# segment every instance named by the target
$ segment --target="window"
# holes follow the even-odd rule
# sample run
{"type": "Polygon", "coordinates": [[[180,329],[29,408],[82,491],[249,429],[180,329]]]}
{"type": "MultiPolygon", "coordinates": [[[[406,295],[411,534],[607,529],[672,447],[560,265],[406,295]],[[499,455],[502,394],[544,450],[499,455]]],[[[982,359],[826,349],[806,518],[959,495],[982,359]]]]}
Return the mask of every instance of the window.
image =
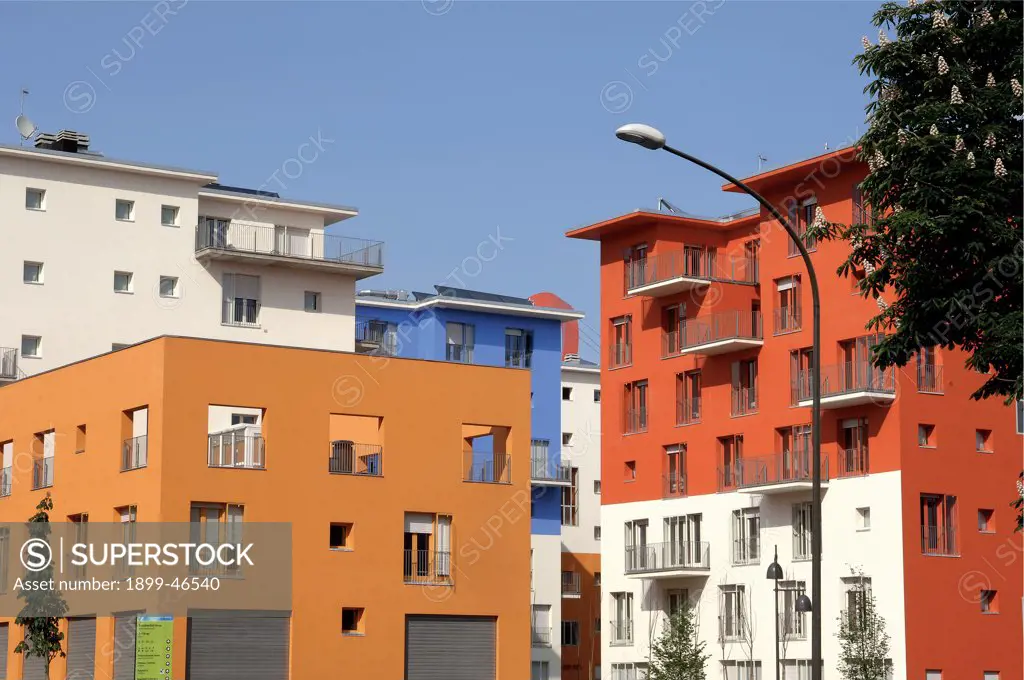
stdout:
{"type": "Polygon", "coordinates": [[[666,497],[678,497],[686,494],[686,457],[687,447],[685,443],[664,446],[664,493],[666,497]]]}
{"type": "Polygon", "coordinates": [[[976,430],[976,451],[990,453],[993,451],[992,444],[992,430],[978,429],[980,430],[976,430]]]}
{"type": "Polygon", "coordinates": [[[405,555],[404,578],[407,584],[448,585],[453,584],[452,561],[452,516],[432,513],[404,512],[403,546],[405,555]]]}
{"type": "Polygon", "coordinates": [[[41,336],[22,335],[21,340],[21,355],[25,358],[37,358],[41,357],[41,336]]]}
{"type": "Polygon", "coordinates": [[[527,330],[509,328],[505,329],[505,366],[515,368],[530,368],[532,363],[533,339],[533,332],[527,330]]]}
{"type": "Polygon", "coordinates": [[[718,438],[719,458],[721,462],[720,475],[720,489],[735,488],[740,480],[740,460],[742,456],[743,440],[743,435],[732,435],[718,438]]]}
{"type": "Polygon", "coordinates": [[[86,449],[86,444],[87,426],[83,424],[76,427],[76,440],[75,453],[77,454],[84,453],[86,449]]]}
{"type": "Polygon", "coordinates": [[[178,277],[166,276],[161,276],[159,280],[159,293],[160,297],[169,298],[177,298],[179,281],[178,277]]]}
{"type": "Polygon", "coordinates": [[[919,447],[926,448],[934,448],[934,432],[935,426],[930,424],[918,424],[918,439],[919,447]]]}
{"type": "Polygon", "coordinates": [[[756,412],[758,407],[757,402],[757,382],[758,368],[756,359],[731,362],[731,415],[736,416],[744,415],[756,412]]]}
{"type": "MultiPolygon", "coordinates": [[[[791,223],[800,237],[808,251],[816,250],[816,239],[806,236],[807,229],[814,223],[819,206],[816,198],[812,197],[797,204],[796,201],[792,201],[788,207],[788,216],[791,223]]],[[[792,240],[788,240],[788,255],[792,257],[799,255],[799,251],[796,245],[792,240]]]]}
{"type": "Polygon", "coordinates": [[[595,525],[594,528],[594,540],[599,541],[601,540],[601,526],[599,525],[595,525]]]}
{"type": "Polygon", "coordinates": [[[446,360],[467,363],[472,363],[474,343],[475,329],[473,325],[449,322],[446,325],[446,360]]]}
{"type": "Polygon", "coordinates": [[[638,433],[647,431],[648,385],[647,379],[628,383],[624,387],[625,424],[624,433],[638,433]]]}
{"type": "Polygon", "coordinates": [[[1000,680],[1000,676],[999,672],[995,671],[985,671],[983,675],[983,680],[1000,680]]]}
{"type": "Polygon", "coordinates": [[[258,425],[258,415],[254,414],[249,414],[231,413],[231,426],[244,425],[258,425]]]}
{"type": "Polygon", "coordinates": [[[571,446],[573,437],[572,433],[562,432],[562,446],[571,446]]]}
{"type": "Polygon", "coordinates": [[[624,256],[625,291],[627,294],[630,289],[641,286],[650,282],[647,276],[647,256],[648,246],[645,242],[633,246],[627,249],[624,256]]]}
{"type": "Polygon", "coordinates": [[[744,600],[745,586],[741,585],[721,585],[719,589],[720,599],[719,603],[720,637],[724,640],[733,640],[740,639],[744,633],[744,626],[746,617],[744,600]]]}
{"type": "Polygon", "coordinates": [[[801,326],[800,291],[800,276],[792,275],[775,281],[776,291],[776,308],[774,314],[774,334],[780,334],[800,330],[801,326]]]}
{"type": "MultiPolygon", "coordinates": [[[[626,663],[615,663],[611,664],[611,676],[608,680],[644,680],[646,677],[647,667],[647,663],[637,663],[630,662],[626,663]]],[[[600,680],[599,676],[595,676],[595,680],[600,680]]]]}
{"type": "Polygon", "coordinates": [[[594,586],[599,588],[601,585],[601,572],[598,571],[594,573],[594,586]]]}
{"type": "Polygon", "coordinates": [[[594,403],[600,403],[601,401],[601,390],[596,388],[593,392],[593,399],[594,403]]]}
{"type": "Polygon", "coordinates": [[[163,205],[161,208],[161,224],[164,226],[178,226],[179,207],[175,206],[163,205]]]}
{"type": "MultiPolygon", "coordinates": [[[[781,661],[782,671],[782,677],[786,680],[811,680],[812,676],[811,670],[812,666],[811,661],[807,659],[784,659],[781,661]]],[[[893,680],[890,676],[886,680],[893,680]]],[[[887,668],[887,672],[890,672],[887,668]]]]}
{"type": "MultiPolygon", "coordinates": [[[[662,342],[663,346],[662,357],[668,357],[675,356],[682,353],[686,319],[686,309],[685,304],[671,304],[662,309],[662,342]]],[[[694,344],[692,339],[690,344],[694,344]]]]}
{"type": "Polygon", "coordinates": [[[920,518],[922,537],[922,553],[930,555],[943,555],[950,556],[957,555],[956,523],[956,496],[935,494],[920,494],[920,518]]]}
{"type": "Polygon", "coordinates": [[[759,564],[760,560],[760,507],[738,509],[733,512],[732,534],[733,538],[733,565],[759,564]]]}
{"type": "Polygon", "coordinates": [[[812,518],[811,514],[812,506],[810,502],[793,503],[792,510],[793,520],[792,524],[793,530],[793,561],[811,559],[812,518]]]}
{"type": "Polygon", "coordinates": [[[936,357],[936,350],[934,346],[922,348],[918,353],[916,361],[917,365],[917,386],[919,392],[940,393],[944,392],[943,387],[941,366],[937,364],[936,357]]]}
{"type": "Polygon", "coordinates": [[[242,274],[224,273],[222,280],[223,305],[222,314],[222,323],[227,325],[246,326],[259,326],[260,298],[260,277],[242,274]]]}
{"type": "Polygon", "coordinates": [[[667,608],[669,617],[673,616],[684,609],[688,601],[688,591],[685,589],[667,589],[667,608]]]}
{"type": "Polygon", "coordinates": [[[562,526],[578,526],[579,514],[578,509],[578,484],[579,480],[578,467],[571,468],[570,486],[561,488],[562,526]]]}
{"type": "Polygon", "coordinates": [[[633,592],[617,592],[611,594],[612,602],[611,610],[612,614],[610,644],[631,644],[633,639],[632,621],[633,605],[633,592]]]}
{"type": "Polygon", "coordinates": [[[331,550],[351,550],[351,533],[352,525],[349,523],[332,523],[330,526],[330,533],[329,537],[331,550]]]}
{"type": "Polygon", "coordinates": [[[551,645],[551,605],[532,605],[531,635],[532,639],[532,645],[536,647],[546,647],[551,645]]]}
{"type": "Polygon", "coordinates": [[[991,509],[978,509],[978,531],[985,533],[995,533],[994,516],[994,511],[991,509]]]}
{"type": "Polygon", "coordinates": [[[39,262],[35,262],[25,261],[23,264],[23,282],[33,284],[43,284],[43,263],[39,262]]]}
{"type": "Polygon", "coordinates": [[[701,370],[693,370],[677,375],[677,412],[676,425],[686,425],[701,421],[701,370]]]}
{"type": "Polygon", "coordinates": [[[45,210],[45,190],[30,188],[26,189],[25,207],[29,210],[36,210],[41,211],[45,210]]]}
{"type": "Polygon", "coordinates": [[[925,680],[942,680],[942,670],[925,670],[925,680]]]}
{"type": "Polygon", "coordinates": [[[115,218],[120,221],[134,221],[134,202],[125,200],[116,200],[115,207],[115,218]]]}
{"type": "Polygon", "coordinates": [[[342,608],[342,634],[347,635],[364,635],[364,629],[363,624],[364,612],[364,608],[342,608]]]}
{"type": "Polygon", "coordinates": [[[856,509],[857,531],[868,531],[871,527],[871,512],[870,507],[860,507],[856,509]]]}
{"type": "Polygon", "coordinates": [[[790,355],[791,381],[792,388],[791,395],[791,404],[795,405],[800,401],[812,399],[811,378],[812,348],[804,348],[797,350],[791,350],[790,355]]]}
{"type": "Polygon", "coordinates": [[[806,590],[805,581],[782,581],[779,585],[782,602],[781,627],[781,634],[788,639],[801,639],[806,636],[805,615],[796,611],[796,601],[806,590]]]}
{"type": "Polygon", "coordinates": [[[111,351],[118,351],[126,348],[132,346],[127,343],[111,343],[111,351]]]}
{"type": "MultiPolygon", "coordinates": [[[[848,418],[840,421],[838,434],[839,452],[839,476],[847,476],[866,475],[869,471],[869,423],[867,418],[848,418]]],[[[807,432],[809,437],[810,429],[808,425],[807,432]]]]}
{"type": "Polygon", "coordinates": [[[1016,403],[1016,434],[1024,434],[1024,400],[1018,400],[1016,403]]]}
{"type": "Polygon", "coordinates": [[[571,571],[561,571],[561,577],[562,581],[561,592],[563,598],[579,598],[581,595],[581,577],[579,572],[571,571]]]}
{"type": "Polygon", "coordinates": [[[601,494],[601,480],[594,480],[593,486],[594,488],[594,494],[599,495],[601,494]]]}
{"type": "Polygon", "coordinates": [[[566,387],[562,386],[562,401],[572,401],[573,389],[572,387],[566,387]]]}
{"type": "Polygon", "coordinates": [[[761,680],[761,661],[739,660],[736,661],[726,660],[721,661],[722,667],[722,676],[723,680],[761,680]]]}
{"type": "Polygon", "coordinates": [[[115,271],[114,274],[114,291],[118,293],[131,293],[132,291],[133,274],[131,272],[115,271]]]}
{"type": "Polygon", "coordinates": [[[981,613],[994,614],[998,613],[997,591],[993,590],[980,590],[980,601],[981,613]]]}
{"type": "Polygon", "coordinates": [[[609,368],[615,368],[631,364],[631,316],[626,315],[612,319],[612,342],[610,347],[609,368]]]}
{"type": "Polygon", "coordinates": [[[625,481],[635,481],[636,477],[636,462],[632,460],[625,462],[624,470],[625,476],[625,481]]]}
{"type": "Polygon", "coordinates": [[[561,642],[562,646],[579,646],[579,622],[576,620],[562,620],[562,631],[561,642]]]}
{"type": "Polygon", "coordinates": [[[304,291],[304,311],[312,313],[318,313],[322,311],[321,302],[321,293],[310,291],[304,291]]]}
{"type": "Polygon", "coordinates": [[[531,673],[530,680],[549,680],[549,665],[547,661],[531,661],[531,673]]]}

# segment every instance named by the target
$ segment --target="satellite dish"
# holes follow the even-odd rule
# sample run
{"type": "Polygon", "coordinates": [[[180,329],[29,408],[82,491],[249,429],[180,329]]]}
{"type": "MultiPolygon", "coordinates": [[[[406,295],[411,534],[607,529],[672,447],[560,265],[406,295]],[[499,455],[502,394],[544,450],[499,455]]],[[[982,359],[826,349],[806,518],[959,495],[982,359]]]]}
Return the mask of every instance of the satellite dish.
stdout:
{"type": "Polygon", "coordinates": [[[26,115],[19,115],[16,119],[15,124],[21,137],[26,140],[31,138],[37,130],[35,125],[26,115]]]}

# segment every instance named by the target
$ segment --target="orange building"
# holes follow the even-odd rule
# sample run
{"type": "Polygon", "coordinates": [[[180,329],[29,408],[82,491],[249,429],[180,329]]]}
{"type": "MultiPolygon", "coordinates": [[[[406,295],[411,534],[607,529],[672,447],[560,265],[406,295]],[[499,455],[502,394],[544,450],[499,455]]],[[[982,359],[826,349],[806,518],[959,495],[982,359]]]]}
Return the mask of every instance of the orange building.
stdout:
{"type": "MultiPolygon", "coordinates": [[[[810,396],[811,297],[803,264],[781,227],[762,210],[716,219],[639,211],[569,232],[568,237],[600,241],[602,368],[603,679],[631,680],[645,669],[651,642],[666,614],[687,602],[697,607],[700,634],[712,656],[709,678],[774,677],[773,584],[764,577],[776,547],[785,576],[780,585],[782,672],[786,678],[810,677],[810,619],[793,608],[797,595],[810,591],[810,396]]],[[[807,241],[821,286],[823,532],[822,611],[825,677],[837,677],[839,617],[854,617],[863,589],[873,593],[892,639],[889,660],[895,678],[1017,680],[1022,679],[1022,545],[1009,504],[1021,462],[1021,424],[1000,400],[971,401],[969,397],[985,378],[964,367],[964,354],[939,348],[924,350],[908,367],[879,371],[868,364],[870,348],[878,339],[865,326],[885,300],[862,299],[855,285],[864,268],[843,279],[835,271],[850,251],[848,243],[807,241]]],[[[867,172],[848,148],[745,180],[797,223],[802,234],[820,214],[837,223],[871,218],[856,188],[867,172]]]]}
{"type": "MultiPolygon", "coordinates": [[[[219,617],[179,617],[174,620],[173,677],[317,680],[347,673],[366,678],[527,678],[530,666],[530,478],[530,374],[490,367],[162,336],[131,347],[27,378],[0,390],[0,435],[5,465],[0,520],[23,522],[47,491],[54,501],[53,521],[145,523],[189,522],[217,535],[265,522],[290,522],[291,607],[274,611],[235,611],[219,617]],[[491,437],[499,483],[467,481],[465,455],[476,437],[491,437]]],[[[65,625],[67,658],[54,661],[50,678],[131,678],[134,661],[134,612],[96,618],[75,611],[65,625]]],[[[12,652],[21,634],[9,617],[0,627],[7,678],[38,677],[41,669],[12,652]]],[[[11,579],[22,569],[16,560],[5,568],[11,579]]]]}

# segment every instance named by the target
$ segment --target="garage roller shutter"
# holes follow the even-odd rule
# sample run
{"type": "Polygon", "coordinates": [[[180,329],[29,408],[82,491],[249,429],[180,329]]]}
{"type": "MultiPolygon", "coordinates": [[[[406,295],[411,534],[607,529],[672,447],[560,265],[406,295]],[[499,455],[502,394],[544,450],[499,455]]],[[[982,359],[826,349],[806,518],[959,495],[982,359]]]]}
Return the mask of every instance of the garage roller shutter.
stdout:
{"type": "Polygon", "coordinates": [[[42,657],[34,656],[24,656],[22,680],[45,680],[44,662],[42,657]]]}
{"type": "Polygon", "coordinates": [[[67,660],[67,680],[94,680],[96,637],[96,618],[69,618],[68,623],[67,660]]]}
{"type": "Polygon", "coordinates": [[[7,656],[9,627],[8,623],[0,624],[0,678],[7,678],[7,656]]]}
{"type": "Polygon", "coordinates": [[[289,674],[288,660],[289,656],[290,612],[234,612],[220,611],[215,613],[190,613],[187,670],[186,679],[194,680],[288,680],[289,674]]]}
{"type": "Polygon", "coordinates": [[[124,613],[115,615],[113,680],[135,680],[135,661],[137,613],[124,613]]]}
{"type": "Polygon", "coordinates": [[[408,616],[406,620],[406,680],[494,680],[496,676],[496,619],[489,617],[435,616],[408,616]]]}

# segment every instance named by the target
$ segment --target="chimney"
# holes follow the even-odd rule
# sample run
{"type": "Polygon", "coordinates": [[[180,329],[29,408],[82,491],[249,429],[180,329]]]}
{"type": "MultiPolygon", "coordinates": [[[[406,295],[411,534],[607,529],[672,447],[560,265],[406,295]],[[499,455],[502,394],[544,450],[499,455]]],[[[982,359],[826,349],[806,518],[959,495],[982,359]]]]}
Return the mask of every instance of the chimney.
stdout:
{"type": "Polygon", "coordinates": [[[89,142],[90,140],[88,135],[70,130],[62,129],[57,134],[47,133],[42,133],[36,138],[34,143],[36,148],[43,149],[47,149],[71,153],[83,153],[88,152],[89,142]]]}

